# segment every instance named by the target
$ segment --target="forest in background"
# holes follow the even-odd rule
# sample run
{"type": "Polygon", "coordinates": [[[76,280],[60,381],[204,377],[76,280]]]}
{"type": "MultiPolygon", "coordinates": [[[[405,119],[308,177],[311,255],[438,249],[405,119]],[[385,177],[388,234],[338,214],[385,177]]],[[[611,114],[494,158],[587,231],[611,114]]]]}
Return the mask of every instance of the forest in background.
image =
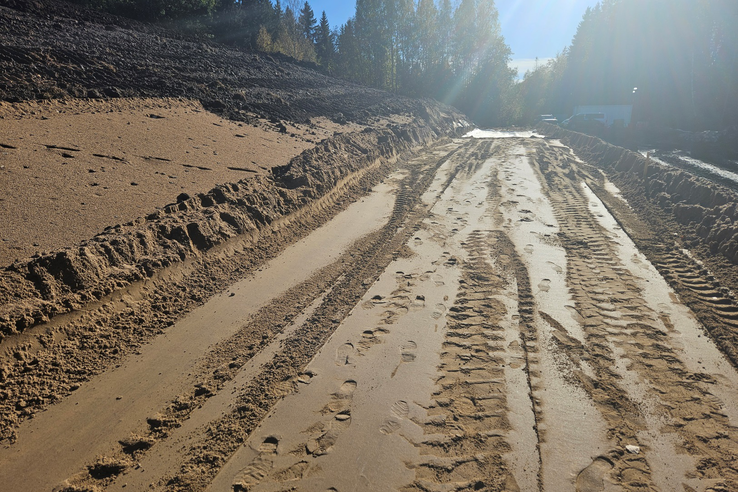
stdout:
{"type": "Polygon", "coordinates": [[[235,46],[265,52],[282,53],[301,61],[312,62],[326,73],[366,85],[414,97],[431,97],[455,106],[482,125],[528,124],[540,113],[571,114],[577,104],[633,104],[633,120],[692,130],[715,129],[738,124],[738,3],[734,0],[606,0],[586,11],[570,44],[554,59],[516,81],[514,71],[507,66],[512,54],[501,33],[495,0],[357,0],[355,16],[333,31],[324,11],[317,18],[308,1],[271,0],[75,0],[87,6],[146,21],[162,23],[235,46]]]}

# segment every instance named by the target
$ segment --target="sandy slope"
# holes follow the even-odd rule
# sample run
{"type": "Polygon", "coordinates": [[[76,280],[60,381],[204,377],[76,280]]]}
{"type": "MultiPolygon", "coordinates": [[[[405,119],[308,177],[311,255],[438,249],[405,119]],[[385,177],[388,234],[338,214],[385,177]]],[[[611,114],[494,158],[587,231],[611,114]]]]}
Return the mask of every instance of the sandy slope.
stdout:
{"type": "Polygon", "coordinates": [[[283,131],[274,124],[256,118],[249,124],[225,120],[205,110],[199,102],[173,99],[125,99],[109,101],[62,100],[39,103],[0,103],[0,187],[3,191],[0,201],[0,266],[36,253],[71,246],[100,232],[106,227],[129,222],[173,202],[182,193],[193,195],[223,183],[234,182],[251,174],[268,174],[272,167],[286,165],[290,159],[338,131],[355,131],[363,128],[358,125],[340,125],[318,118],[315,124],[283,126],[283,131]]]}

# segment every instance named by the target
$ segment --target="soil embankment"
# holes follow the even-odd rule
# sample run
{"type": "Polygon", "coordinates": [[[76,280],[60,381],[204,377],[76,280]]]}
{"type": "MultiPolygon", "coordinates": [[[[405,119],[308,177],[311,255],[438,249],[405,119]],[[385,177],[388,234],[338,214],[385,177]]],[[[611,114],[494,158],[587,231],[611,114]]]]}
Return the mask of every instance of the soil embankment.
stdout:
{"type": "Polygon", "coordinates": [[[264,119],[259,126],[224,119],[204,109],[199,102],[186,99],[130,99],[106,100],[74,99],[18,103],[0,103],[3,132],[0,142],[3,193],[0,199],[0,213],[4,218],[0,248],[0,265],[4,267],[17,260],[79,243],[94,236],[108,226],[129,222],[174,202],[178,195],[195,195],[219,184],[237,181],[252,174],[269,175],[272,167],[283,165],[301,152],[334,135],[334,131],[351,129],[350,125],[339,125],[318,117],[313,125],[289,125],[289,133],[279,132],[264,119]]]}
{"type": "Polygon", "coordinates": [[[256,268],[357,199],[385,176],[396,159],[465,129],[464,115],[433,101],[416,101],[334,79],[283,60],[195,40],[151,26],[106,16],[62,2],[5,1],[0,8],[4,42],[0,50],[0,80],[2,144],[2,208],[11,217],[1,225],[6,267],[0,273],[0,368],[2,437],[12,437],[15,425],[78,388],[81,382],[105,369],[174,323],[180,316],[256,268]]]}
{"type": "Polygon", "coordinates": [[[679,223],[689,226],[693,231],[710,249],[712,253],[720,253],[733,263],[738,265],[738,195],[727,188],[690,174],[684,171],[664,166],[630,150],[607,143],[598,138],[567,130],[543,123],[541,128],[546,134],[560,139],[575,150],[579,156],[588,162],[599,166],[617,175],[617,179],[624,185],[622,189],[631,189],[635,187],[644,193],[648,200],[658,204],[665,212],[671,212],[679,223]]]}

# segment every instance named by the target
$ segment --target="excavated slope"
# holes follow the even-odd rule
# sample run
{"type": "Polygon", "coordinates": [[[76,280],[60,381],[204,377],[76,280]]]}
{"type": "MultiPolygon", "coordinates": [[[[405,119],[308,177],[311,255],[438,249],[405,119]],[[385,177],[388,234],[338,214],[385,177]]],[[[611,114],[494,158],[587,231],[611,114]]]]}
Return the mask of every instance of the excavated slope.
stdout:
{"type": "Polygon", "coordinates": [[[734,264],[738,264],[738,195],[725,187],[681,170],[664,166],[630,150],[612,145],[596,137],[570,131],[548,124],[541,124],[538,129],[549,136],[557,138],[574,149],[581,158],[615,174],[631,188],[642,190],[645,196],[662,209],[672,214],[678,222],[689,227],[714,254],[718,252],[734,264]]]}
{"type": "Polygon", "coordinates": [[[338,135],[299,155],[286,166],[275,168],[271,177],[256,176],[221,185],[129,223],[112,227],[73,248],[62,249],[27,261],[16,262],[0,273],[0,340],[22,332],[55,316],[82,308],[86,303],[100,300],[117,290],[150,277],[160,270],[198,256],[232,239],[257,241],[264,229],[276,230],[289,225],[290,220],[322,206],[320,201],[332,193],[339,193],[346,180],[354,179],[368,169],[408,151],[431,143],[462,128],[456,114],[443,113],[429,105],[427,110],[430,117],[425,125],[366,130],[361,133],[338,135]]]}
{"type": "Polygon", "coordinates": [[[0,23],[3,27],[3,44],[0,48],[0,99],[11,102],[59,98],[184,98],[201,102],[205,108],[223,117],[288,133],[287,123],[310,123],[313,118],[326,117],[346,127],[360,122],[364,131],[333,135],[283,165],[272,168],[271,176],[258,174],[178,199],[175,203],[121,225],[110,224],[102,233],[73,247],[57,247],[51,252],[15,262],[0,273],[0,342],[64,313],[78,311],[91,302],[104,301],[113,293],[233,241],[256,244],[263,231],[278,231],[301,214],[310,214],[324,205],[326,199],[338,200],[346,183],[402,154],[465,128],[464,115],[433,101],[417,101],[331,78],[289,60],[243,51],[192,38],[157,27],[102,14],[63,2],[6,0],[0,2],[0,23]]]}

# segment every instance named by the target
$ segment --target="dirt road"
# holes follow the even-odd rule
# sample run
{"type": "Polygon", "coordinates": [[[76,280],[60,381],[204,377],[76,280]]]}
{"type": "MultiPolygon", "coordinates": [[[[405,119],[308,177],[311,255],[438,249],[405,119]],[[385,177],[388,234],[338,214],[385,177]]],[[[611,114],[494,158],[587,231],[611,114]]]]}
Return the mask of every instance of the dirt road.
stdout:
{"type": "Polygon", "coordinates": [[[180,320],[134,356],[82,386],[67,399],[19,426],[17,442],[0,450],[0,482],[6,490],[49,490],[62,483],[70,490],[334,490],[378,490],[611,491],[616,490],[709,491],[738,490],[738,376],[695,317],[626,234],[632,214],[613,185],[556,140],[478,132],[476,137],[446,142],[405,163],[367,196],[255,273],[180,320]]]}

